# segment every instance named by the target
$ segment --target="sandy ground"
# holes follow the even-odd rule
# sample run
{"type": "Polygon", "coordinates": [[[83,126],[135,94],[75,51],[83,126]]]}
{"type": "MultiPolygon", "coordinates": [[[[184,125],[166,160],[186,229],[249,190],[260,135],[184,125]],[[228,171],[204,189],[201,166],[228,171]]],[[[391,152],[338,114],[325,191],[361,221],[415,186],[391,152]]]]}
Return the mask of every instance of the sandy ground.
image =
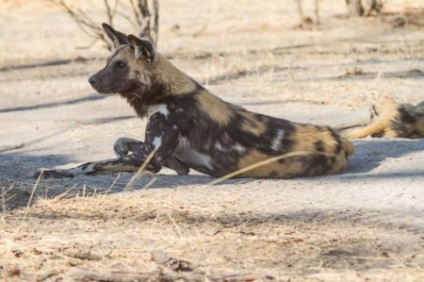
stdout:
{"type": "MultiPolygon", "coordinates": [[[[150,257],[150,251],[159,250],[188,261],[206,274],[236,274],[260,280],[303,281],[424,281],[424,140],[355,139],[356,151],[341,175],[289,180],[229,180],[214,186],[208,184],[212,178],[195,172],[182,178],[165,169],[157,175],[145,175],[138,179],[132,192],[124,188],[132,175],[84,177],[62,180],[42,180],[36,185],[32,175],[40,167],[69,167],[87,161],[113,157],[112,145],[117,138],[125,136],[143,139],[144,125],[120,97],[96,95],[87,82],[88,76],[102,67],[109,52],[99,44],[84,50],[90,41],[69,18],[53,5],[35,1],[28,5],[18,1],[6,1],[0,5],[0,93],[2,98],[0,102],[0,181],[2,209],[0,216],[0,281],[74,281],[82,270],[98,272],[144,273],[158,268],[150,257]],[[74,60],[79,56],[85,58],[84,62],[74,60]]],[[[390,1],[384,18],[348,19],[343,1],[321,1],[321,26],[308,29],[294,28],[299,21],[293,2],[283,6],[279,1],[269,1],[260,5],[255,1],[204,1],[200,4],[179,0],[161,2],[160,51],[218,96],[252,110],[296,121],[342,126],[366,122],[369,118],[369,105],[384,95],[390,95],[400,102],[416,103],[424,100],[424,26],[410,19],[404,27],[394,27],[397,17],[404,17],[405,8],[424,8],[424,1],[390,1]]],[[[93,16],[102,19],[99,3],[92,1],[85,4],[93,16]]],[[[305,0],[305,11],[312,16],[312,4],[305,0]]],[[[121,26],[129,28],[123,20],[121,26]]]]}

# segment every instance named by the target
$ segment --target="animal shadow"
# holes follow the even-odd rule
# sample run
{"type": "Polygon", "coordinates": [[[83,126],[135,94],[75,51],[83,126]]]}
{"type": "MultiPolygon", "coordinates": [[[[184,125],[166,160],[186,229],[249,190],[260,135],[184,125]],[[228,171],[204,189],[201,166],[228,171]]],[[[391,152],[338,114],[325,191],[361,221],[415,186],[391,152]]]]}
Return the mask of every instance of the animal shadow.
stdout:
{"type": "Polygon", "coordinates": [[[355,147],[355,153],[350,157],[348,166],[344,172],[344,174],[351,174],[368,172],[380,166],[381,162],[388,158],[399,158],[407,154],[424,150],[424,139],[408,139],[398,138],[394,139],[380,138],[375,138],[373,139],[353,140],[355,147]]]}

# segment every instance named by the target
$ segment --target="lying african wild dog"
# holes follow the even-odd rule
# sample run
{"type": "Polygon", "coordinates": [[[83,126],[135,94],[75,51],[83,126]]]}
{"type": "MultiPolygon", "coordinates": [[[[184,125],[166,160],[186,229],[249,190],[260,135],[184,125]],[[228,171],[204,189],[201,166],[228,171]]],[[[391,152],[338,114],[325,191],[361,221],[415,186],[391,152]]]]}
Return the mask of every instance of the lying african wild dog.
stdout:
{"type": "Polygon", "coordinates": [[[374,116],[374,120],[369,125],[346,133],[345,136],[348,138],[363,138],[369,136],[375,137],[410,138],[415,139],[424,137],[424,101],[415,106],[410,104],[400,104],[395,102],[392,98],[384,97],[383,99],[372,106],[372,115],[374,116]]]}
{"type": "Polygon", "coordinates": [[[155,51],[150,43],[133,35],[126,35],[115,30],[107,24],[103,24],[103,28],[114,44],[114,50],[104,69],[89,78],[89,82],[98,92],[103,94],[118,93],[133,107],[139,117],[148,117],[144,143],[127,137],[118,139],[113,147],[118,158],[107,160],[87,163],[68,170],[44,170],[44,176],[53,177],[71,177],[81,174],[91,175],[118,172],[136,172],[149,155],[155,153],[145,169],[156,173],[164,166],[172,169],[181,175],[188,174],[190,168],[212,176],[219,177],[273,157],[295,152],[303,152],[303,155],[298,155],[272,162],[239,174],[240,177],[269,178],[289,178],[301,176],[312,176],[337,173],[345,167],[348,156],[353,153],[354,147],[350,141],[340,136],[332,128],[294,123],[289,121],[251,112],[222,100],[213,95],[155,51]]]}

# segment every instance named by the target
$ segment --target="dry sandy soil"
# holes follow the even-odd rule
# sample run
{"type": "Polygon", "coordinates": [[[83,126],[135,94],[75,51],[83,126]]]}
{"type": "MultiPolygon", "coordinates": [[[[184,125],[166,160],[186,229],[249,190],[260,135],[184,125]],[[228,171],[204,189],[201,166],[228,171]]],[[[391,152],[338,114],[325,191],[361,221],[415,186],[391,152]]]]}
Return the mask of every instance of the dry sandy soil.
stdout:
{"type": "MultiPolygon", "coordinates": [[[[143,139],[144,125],[121,98],[96,94],[87,83],[87,77],[103,66],[109,52],[98,43],[87,49],[91,41],[72,21],[54,5],[39,1],[1,1],[0,6],[0,131],[0,179],[2,211],[0,215],[0,281],[64,281],[85,280],[132,281],[154,275],[217,280],[231,274],[233,280],[324,281],[424,281],[424,140],[374,139],[354,140],[356,151],[341,175],[289,180],[231,180],[212,186],[210,177],[196,173],[182,177],[164,169],[159,175],[142,175],[131,190],[125,188],[131,175],[84,177],[62,180],[41,180],[38,184],[31,174],[41,167],[72,166],[82,162],[113,157],[112,145],[117,138],[125,136],[143,139]],[[152,251],[160,251],[191,263],[193,271],[173,272],[152,257],[152,251]]],[[[223,1],[161,0],[161,14],[159,50],[190,75],[204,84],[218,96],[252,110],[296,121],[337,126],[344,126],[368,121],[370,104],[383,95],[390,95],[400,102],[416,103],[424,100],[424,42],[423,1],[388,1],[385,17],[356,19],[346,17],[344,1],[321,1],[321,26],[297,29],[298,21],[294,1],[255,1],[251,0],[223,1]],[[404,11],[422,14],[406,16],[404,11]]],[[[79,1],[100,24],[104,15],[99,1],[79,1]]],[[[312,1],[305,1],[305,13],[313,15],[312,1]]],[[[122,19],[115,24],[125,30],[131,29],[122,19]]]]}

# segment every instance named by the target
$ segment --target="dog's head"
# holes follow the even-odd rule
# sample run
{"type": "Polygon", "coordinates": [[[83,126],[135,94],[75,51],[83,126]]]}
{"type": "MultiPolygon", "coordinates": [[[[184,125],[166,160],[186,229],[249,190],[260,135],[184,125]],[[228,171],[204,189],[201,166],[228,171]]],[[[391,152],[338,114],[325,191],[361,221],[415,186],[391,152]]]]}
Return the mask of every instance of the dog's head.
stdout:
{"type": "Polygon", "coordinates": [[[127,35],[114,29],[106,24],[102,24],[103,27],[108,37],[112,40],[114,48],[110,57],[108,58],[106,66],[101,70],[89,78],[89,82],[95,90],[102,94],[124,93],[136,90],[150,88],[151,84],[151,70],[156,58],[156,53],[154,48],[148,40],[141,39],[133,35],[127,35]]]}

